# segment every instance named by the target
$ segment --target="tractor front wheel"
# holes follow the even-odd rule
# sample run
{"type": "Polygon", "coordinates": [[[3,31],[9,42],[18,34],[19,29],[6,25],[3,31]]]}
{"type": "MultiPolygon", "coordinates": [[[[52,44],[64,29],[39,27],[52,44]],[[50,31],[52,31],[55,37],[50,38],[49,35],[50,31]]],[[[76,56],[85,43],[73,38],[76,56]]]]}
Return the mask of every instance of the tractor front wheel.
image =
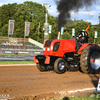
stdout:
{"type": "Polygon", "coordinates": [[[54,71],[59,74],[61,74],[65,72],[67,68],[67,65],[64,59],[63,58],[60,58],[56,59],[56,60],[54,64],[54,71]]]}
{"type": "Polygon", "coordinates": [[[100,47],[96,45],[90,45],[88,46],[83,50],[81,55],[80,58],[80,65],[81,69],[84,73],[88,73],[97,74],[100,72],[100,47]]]}
{"type": "Polygon", "coordinates": [[[43,66],[39,64],[36,64],[36,65],[38,69],[38,70],[42,72],[42,71],[46,71],[47,67],[46,69],[46,66],[43,66]]]}

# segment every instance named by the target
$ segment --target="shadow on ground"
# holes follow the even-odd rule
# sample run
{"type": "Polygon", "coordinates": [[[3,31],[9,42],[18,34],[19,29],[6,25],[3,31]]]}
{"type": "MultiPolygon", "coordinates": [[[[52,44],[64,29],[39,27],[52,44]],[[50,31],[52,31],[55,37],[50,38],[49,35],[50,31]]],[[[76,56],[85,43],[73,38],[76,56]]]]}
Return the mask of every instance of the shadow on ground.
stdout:
{"type": "Polygon", "coordinates": [[[67,97],[65,97],[61,100],[71,100],[67,97]]]}

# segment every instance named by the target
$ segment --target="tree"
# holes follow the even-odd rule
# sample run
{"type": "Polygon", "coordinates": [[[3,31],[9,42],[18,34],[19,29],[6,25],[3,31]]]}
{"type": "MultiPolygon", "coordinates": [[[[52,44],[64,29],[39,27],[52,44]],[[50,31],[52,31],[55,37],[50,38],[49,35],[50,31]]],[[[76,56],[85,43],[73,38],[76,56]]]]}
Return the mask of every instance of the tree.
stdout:
{"type": "MultiPolygon", "coordinates": [[[[0,8],[0,36],[7,36],[8,34],[8,23],[10,19],[15,20],[14,33],[11,37],[15,37],[22,38],[24,37],[25,29],[25,22],[31,22],[30,27],[30,33],[28,37],[25,38],[31,38],[35,40],[37,40],[38,37],[38,41],[42,43],[44,42],[44,33],[43,29],[45,21],[46,8],[40,4],[35,2],[29,1],[27,1],[21,4],[18,4],[16,3],[4,5],[1,7],[0,8]],[[40,28],[39,26],[40,24],[40,28]]],[[[82,31],[83,29],[85,30],[88,25],[92,25],[90,24],[92,23],[81,20],[74,20],[74,21],[70,19],[66,22],[68,23],[64,26],[64,32],[62,36],[63,39],[67,39],[71,38],[72,34],[72,28],[75,28],[75,35],[77,35],[78,31],[82,31]]],[[[58,34],[57,21],[57,17],[51,16],[48,12],[48,21],[49,25],[52,25],[52,33],[49,34],[49,39],[56,39],[58,34]]],[[[88,32],[90,39],[89,37],[89,42],[92,43],[94,42],[94,38],[95,32],[96,30],[98,33],[98,38],[96,39],[96,43],[100,43],[99,39],[100,35],[99,33],[100,31],[100,27],[96,27],[94,26],[90,28],[88,32]]]]}
{"type": "Polygon", "coordinates": [[[58,34],[57,23],[56,25],[57,20],[58,19],[54,17],[49,15],[48,17],[48,21],[49,25],[52,25],[52,33],[48,34],[50,35],[49,38],[52,39],[56,39],[58,34]]]}
{"type": "Polygon", "coordinates": [[[67,33],[69,38],[71,35],[72,37],[72,28],[75,28],[75,36],[77,36],[79,31],[86,30],[84,29],[88,28],[86,27],[92,23],[81,20],[75,20],[72,22],[71,20],[71,23],[66,24],[64,28],[64,32],[63,36],[65,39],[67,33]]]}
{"type": "Polygon", "coordinates": [[[67,31],[63,33],[62,38],[63,39],[70,39],[71,37],[71,36],[67,31]]]}
{"type": "Polygon", "coordinates": [[[17,11],[17,4],[16,3],[13,3],[13,4],[4,5],[2,7],[0,7],[0,36],[4,35],[4,36],[7,36],[8,33],[8,27],[6,27],[7,29],[4,30],[4,27],[7,26],[8,23],[9,21],[9,19],[14,19],[14,15],[16,14],[17,11]],[[3,34],[2,32],[7,32],[7,33],[5,33],[3,34]],[[5,35],[4,34],[5,34],[5,35]]]}
{"type": "Polygon", "coordinates": [[[19,4],[19,5],[15,3],[14,4],[10,4],[4,5],[1,7],[0,8],[0,35],[6,36],[8,36],[4,34],[8,34],[7,30],[8,32],[8,28],[4,31],[4,28],[7,23],[8,25],[9,19],[11,19],[15,20],[14,33],[12,36],[13,37],[22,37],[22,38],[24,37],[25,27],[25,22],[31,22],[30,31],[30,35],[29,37],[34,39],[37,40],[38,23],[40,22],[41,24],[40,31],[40,35],[39,35],[42,40],[40,40],[40,42],[44,42],[43,41],[43,35],[44,37],[42,27],[44,23],[45,19],[45,16],[46,8],[42,6],[42,5],[35,2],[36,3],[32,2],[24,2],[23,4],[19,4]],[[7,32],[7,33],[5,33],[3,32],[7,32]]]}

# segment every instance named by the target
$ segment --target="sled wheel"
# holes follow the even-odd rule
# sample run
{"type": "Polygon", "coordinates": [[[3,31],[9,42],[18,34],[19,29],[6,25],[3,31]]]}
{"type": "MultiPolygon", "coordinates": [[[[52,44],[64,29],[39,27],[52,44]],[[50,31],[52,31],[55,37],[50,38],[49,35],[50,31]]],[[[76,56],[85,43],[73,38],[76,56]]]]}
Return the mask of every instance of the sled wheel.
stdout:
{"type": "Polygon", "coordinates": [[[83,50],[81,55],[80,58],[80,65],[81,69],[84,73],[88,73],[97,74],[100,72],[100,47],[96,45],[90,45],[88,46],[83,50]]]}
{"type": "Polygon", "coordinates": [[[60,58],[56,59],[56,60],[54,64],[54,71],[57,73],[61,74],[65,72],[67,68],[66,65],[67,67],[67,65],[64,59],[63,58],[60,58]]]}

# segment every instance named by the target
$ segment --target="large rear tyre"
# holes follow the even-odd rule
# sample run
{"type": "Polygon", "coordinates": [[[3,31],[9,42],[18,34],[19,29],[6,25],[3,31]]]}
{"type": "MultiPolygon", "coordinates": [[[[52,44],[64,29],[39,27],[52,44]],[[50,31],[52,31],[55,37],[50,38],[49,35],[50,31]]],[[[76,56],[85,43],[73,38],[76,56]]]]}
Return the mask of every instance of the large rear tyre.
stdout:
{"type": "Polygon", "coordinates": [[[80,58],[80,65],[81,69],[84,73],[88,73],[97,74],[100,72],[100,47],[96,45],[90,45],[88,46],[83,50],[81,55],[80,58]]]}
{"type": "Polygon", "coordinates": [[[56,60],[54,64],[54,71],[59,74],[61,74],[65,72],[67,68],[67,65],[64,59],[63,58],[60,58],[56,59],[56,60]]]}
{"type": "Polygon", "coordinates": [[[43,66],[39,64],[36,64],[37,67],[39,71],[42,71],[40,72],[46,71],[47,67],[46,69],[46,66],[43,66]]]}

